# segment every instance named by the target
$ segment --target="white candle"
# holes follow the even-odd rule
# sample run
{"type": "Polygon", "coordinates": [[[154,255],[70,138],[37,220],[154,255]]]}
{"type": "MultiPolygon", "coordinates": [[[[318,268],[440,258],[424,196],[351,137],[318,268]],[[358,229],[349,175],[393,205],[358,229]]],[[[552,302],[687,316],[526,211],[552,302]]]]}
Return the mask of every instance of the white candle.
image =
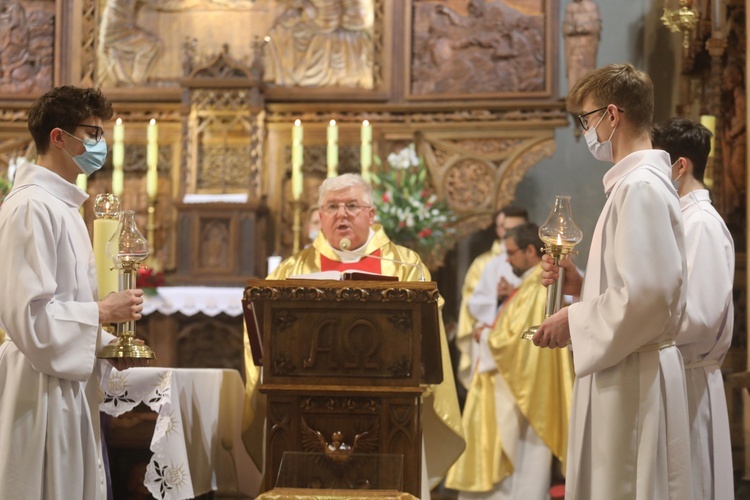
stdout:
{"type": "Polygon", "coordinates": [[[364,120],[362,123],[361,132],[361,176],[367,181],[369,181],[369,170],[372,164],[372,128],[368,120],[364,120]]]}
{"type": "Polygon", "coordinates": [[[112,185],[112,193],[118,197],[122,195],[124,184],[124,175],[123,171],[124,159],[124,126],[121,118],[118,118],[113,129],[113,162],[112,185]]]}
{"type": "Polygon", "coordinates": [[[298,118],[294,123],[292,130],[292,194],[294,200],[298,200],[302,194],[303,188],[303,174],[302,170],[303,158],[303,128],[300,120],[298,118]]]}
{"type": "Polygon", "coordinates": [[[330,120],[327,130],[327,177],[333,177],[337,176],[338,158],[338,130],[335,120],[330,120]]]}
{"type": "Polygon", "coordinates": [[[147,191],[147,195],[149,199],[155,198],[158,190],[158,129],[155,119],[151,119],[147,131],[147,174],[146,179],[147,191]]]}

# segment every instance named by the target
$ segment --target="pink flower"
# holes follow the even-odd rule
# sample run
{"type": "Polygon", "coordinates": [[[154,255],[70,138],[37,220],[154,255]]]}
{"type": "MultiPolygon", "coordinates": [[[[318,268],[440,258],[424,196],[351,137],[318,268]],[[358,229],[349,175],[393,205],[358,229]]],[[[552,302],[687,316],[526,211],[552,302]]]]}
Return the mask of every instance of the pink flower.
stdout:
{"type": "Polygon", "coordinates": [[[381,197],[383,202],[386,203],[390,203],[391,201],[391,193],[389,192],[384,192],[381,197]]]}
{"type": "Polygon", "coordinates": [[[420,231],[419,230],[418,236],[421,238],[429,237],[432,233],[432,231],[430,228],[426,228],[420,231]]]}

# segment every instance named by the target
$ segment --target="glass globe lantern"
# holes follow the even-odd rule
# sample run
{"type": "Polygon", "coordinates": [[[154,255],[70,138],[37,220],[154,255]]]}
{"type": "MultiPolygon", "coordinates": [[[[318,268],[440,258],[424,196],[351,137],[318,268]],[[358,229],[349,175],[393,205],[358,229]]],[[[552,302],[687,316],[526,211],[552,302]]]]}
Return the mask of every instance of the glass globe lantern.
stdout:
{"type": "MultiPolygon", "coordinates": [[[[121,211],[120,219],[116,230],[106,245],[106,250],[119,272],[119,290],[126,290],[135,288],[136,282],[136,275],[142,261],[146,259],[150,252],[149,243],[137,228],[134,210],[121,211]]],[[[154,359],[155,355],[149,347],[135,342],[135,321],[129,321],[117,325],[118,341],[102,348],[98,354],[98,358],[137,358],[154,359]]]]}
{"type": "MultiPolygon", "coordinates": [[[[553,208],[545,223],[539,229],[539,236],[545,245],[543,251],[553,257],[555,265],[559,265],[559,261],[573,252],[573,248],[582,240],[583,234],[573,218],[570,203],[571,196],[557,195],[553,208]]],[[[564,268],[559,268],[557,280],[547,287],[547,295],[545,311],[545,318],[549,317],[560,309],[562,305],[565,272],[564,268]]],[[[538,329],[538,326],[533,326],[522,334],[522,339],[531,340],[538,329]]]]}

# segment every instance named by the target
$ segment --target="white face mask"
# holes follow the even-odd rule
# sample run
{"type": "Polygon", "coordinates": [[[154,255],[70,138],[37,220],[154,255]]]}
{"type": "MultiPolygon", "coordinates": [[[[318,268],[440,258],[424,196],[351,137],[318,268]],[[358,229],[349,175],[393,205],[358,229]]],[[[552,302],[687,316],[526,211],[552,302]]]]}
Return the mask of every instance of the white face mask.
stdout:
{"type": "Polygon", "coordinates": [[[614,161],[611,139],[616,129],[616,125],[608,140],[604,142],[599,142],[598,139],[596,130],[599,125],[607,114],[606,110],[605,112],[597,123],[597,125],[588,129],[584,134],[588,147],[594,158],[601,161],[612,162],[614,161]]]}

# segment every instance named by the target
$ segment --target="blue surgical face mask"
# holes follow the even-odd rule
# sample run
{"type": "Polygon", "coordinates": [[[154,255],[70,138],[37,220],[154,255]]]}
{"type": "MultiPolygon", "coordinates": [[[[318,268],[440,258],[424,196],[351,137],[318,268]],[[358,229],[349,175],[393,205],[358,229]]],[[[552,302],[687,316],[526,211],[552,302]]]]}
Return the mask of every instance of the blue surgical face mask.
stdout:
{"type": "Polygon", "coordinates": [[[608,112],[606,110],[595,126],[588,129],[584,134],[588,147],[594,158],[601,161],[612,162],[614,161],[611,139],[616,129],[616,125],[608,140],[603,142],[599,142],[596,130],[608,112]]]}
{"type": "Polygon", "coordinates": [[[88,139],[81,139],[63,130],[68,135],[82,142],[86,151],[80,155],[74,156],[65,150],[72,158],[84,174],[90,175],[102,168],[107,155],[107,147],[106,142],[103,138],[98,142],[88,139]]]}

